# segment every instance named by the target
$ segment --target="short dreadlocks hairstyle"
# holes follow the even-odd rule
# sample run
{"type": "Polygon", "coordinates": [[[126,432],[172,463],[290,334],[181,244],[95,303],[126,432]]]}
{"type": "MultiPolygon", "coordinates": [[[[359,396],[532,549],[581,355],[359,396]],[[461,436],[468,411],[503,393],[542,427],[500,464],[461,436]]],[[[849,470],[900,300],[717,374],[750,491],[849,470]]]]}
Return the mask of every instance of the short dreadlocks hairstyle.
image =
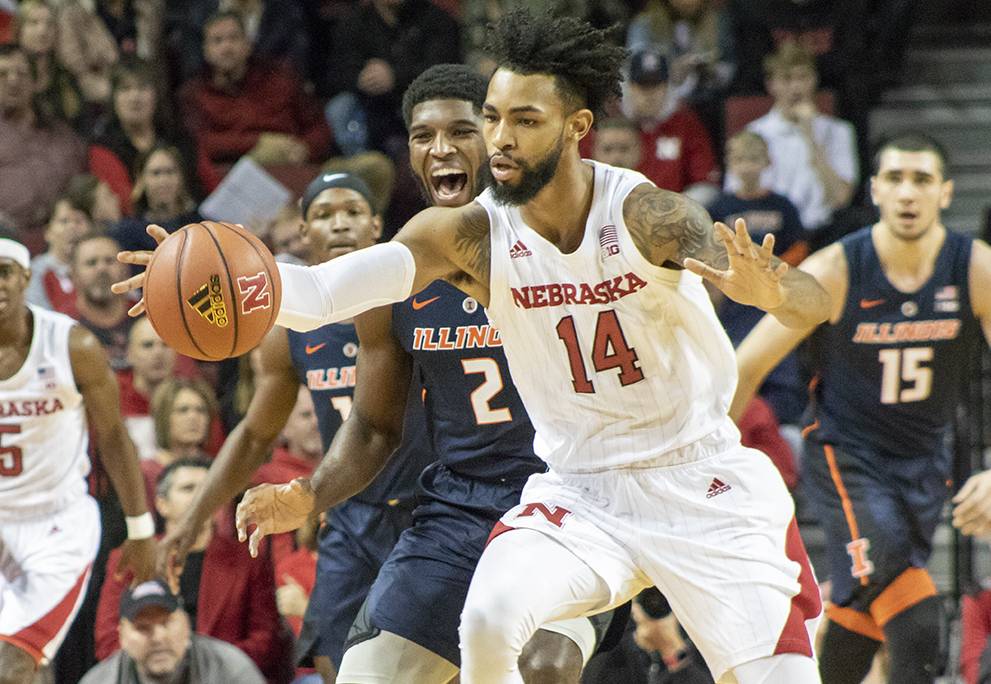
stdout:
{"type": "Polygon", "coordinates": [[[518,9],[507,13],[489,28],[484,47],[500,67],[523,75],[546,74],[554,77],[560,96],[576,110],[585,106],[597,115],[611,98],[620,96],[621,68],[627,56],[626,49],[615,44],[612,39],[616,27],[598,30],[586,22],[570,17],[556,17],[550,12],[534,14],[525,9],[518,9]]]}
{"type": "Polygon", "coordinates": [[[487,80],[472,69],[462,64],[437,64],[423,71],[410,85],[405,92],[402,101],[402,112],[406,128],[410,127],[413,107],[428,100],[443,99],[461,100],[471,102],[475,111],[480,114],[487,93],[487,80]]]}

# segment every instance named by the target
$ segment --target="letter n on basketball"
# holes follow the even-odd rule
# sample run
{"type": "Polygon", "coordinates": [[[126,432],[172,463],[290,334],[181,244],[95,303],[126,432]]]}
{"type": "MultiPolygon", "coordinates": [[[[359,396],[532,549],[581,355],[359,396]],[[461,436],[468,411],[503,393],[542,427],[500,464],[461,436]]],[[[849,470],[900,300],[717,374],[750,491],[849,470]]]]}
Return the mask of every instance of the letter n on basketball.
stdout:
{"type": "Polygon", "coordinates": [[[549,522],[558,527],[562,527],[564,521],[567,516],[571,514],[571,511],[562,507],[556,506],[549,508],[545,504],[539,503],[530,503],[525,506],[522,512],[517,515],[518,518],[531,516],[538,512],[549,522]]]}
{"type": "Polygon", "coordinates": [[[239,292],[242,296],[241,301],[241,312],[246,315],[258,309],[268,309],[271,305],[271,293],[269,287],[269,281],[266,273],[262,271],[252,276],[239,276],[237,280],[239,292]]]}

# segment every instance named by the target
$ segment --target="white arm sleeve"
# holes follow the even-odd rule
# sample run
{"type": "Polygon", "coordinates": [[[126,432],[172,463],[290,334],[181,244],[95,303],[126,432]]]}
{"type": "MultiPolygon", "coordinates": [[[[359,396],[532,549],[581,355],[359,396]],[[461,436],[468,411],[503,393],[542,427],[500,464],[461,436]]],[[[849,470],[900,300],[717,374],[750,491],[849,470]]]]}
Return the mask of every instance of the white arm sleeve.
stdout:
{"type": "Polygon", "coordinates": [[[412,253],[404,244],[393,241],[356,251],[316,266],[308,267],[284,263],[277,263],[282,283],[281,305],[276,321],[277,325],[301,332],[309,331],[330,323],[345,320],[375,307],[402,301],[410,296],[415,272],[415,263],[412,253]]]}

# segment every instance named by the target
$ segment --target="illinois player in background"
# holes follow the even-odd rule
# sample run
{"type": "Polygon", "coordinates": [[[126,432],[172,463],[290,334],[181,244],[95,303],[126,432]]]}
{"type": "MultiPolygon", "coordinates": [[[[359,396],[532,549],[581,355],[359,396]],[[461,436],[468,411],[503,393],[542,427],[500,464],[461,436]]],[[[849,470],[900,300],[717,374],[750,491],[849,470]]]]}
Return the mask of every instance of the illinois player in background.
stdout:
{"type": "Polygon", "coordinates": [[[26,304],[24,294],[29,281],[29,252],[22,244],[0,238],[0,680],[6,684],[32,683],[37,667],[54,657],[82,602],[102,533],[97,504],[87,493],[89,420],[101,458],[127,517],[128,537],[122,549],[122,561],[133,571],[137,582],[147,581],[154,573],[154,524],[145,504],[144,488],[135,449],[120,418],[118,389],[105,352],[93,334],[66,316],[26,304]]]}
{"type": "MultiPolygon", "coordinates": [[[[286,293],[277,322],[303,330],[417,294],[441,277],[479,301],[499,331],[515,384],[536,430],[535,452],[550,469],[530,476],[519,505],[504,514],[472,577],[460,623],[461,680],[467,684],[521,682],[517,658],[540,624],[595,613],[625,602],[648,585],[663,590],[717,680],[742,684],[819,681],[810,640],[821,610],[819,594],[794,519],[793,502],[773,464],[763,454],[745,449],[727,413],[737,378],[733,350],[714,313],[700,274],[735,300],[770,311],[787,325],[806,328],[828,318],[828,296],[810,275],[790,269],[772,256],[773,236],[754,246],[741,220],[733,233],[684,196],[658,189],[638,173],[580,159],[578,147],[602,104],[617,93],[625,51],[585,22],[519,10],[505,14],[490,30],[488,47],[500,66],[489,82],[482,124],[494,184],[463,208],[429,208],[409,221],[394,240],[313,268],[279,265],[286,293]]],[[[238,531],[256,545],[264,534],[281,531],[284,520],[342,494],[318,471],[313,479],[246,495],[238,510],[238,531]]]]}
{"type": "MultiPolygon", "coordinates": [[[[947,436],[980,329],[991,340],[991,249],[983,242],[946,230],[939,213],[951,203],[953,184],[946,176],[946,159],[937,142],[922,134],[902,134],[880,145],[870,189],[881,220],[812,255],[800,268],[814,275],[833,297],[829,324],[791,329],[766,316],[738,347],[740,379],[731,414],[737,417],[763,379],[789,351],[810,335],[817,376],[802,466],[810,500],[827,536],[827,559],[832,588],[829,622],[820,659],[820,673],[828,684],[858,684],[868,672],[881,641],[887,644],[891,683],[932,683],[942,670],[940,600],[926,566],[931,552],[933,535],[948,494],[951,460],[947,436]]],[[[958,494],[954,522],[966,534],[991,530],[991,472],[973,475],[958,494]]]]}
{"type": "MultiPolygon", "coordinates": [[[[356,363],[360,345],[353,322],[341,322],[302,333],[275,327],[260,345],[260,371],[246,415],[225,441],[190,509],[177,528],[161,541],[158,566],[163,575],[176,579],[200,529],[218,509],[245,490],[257,469],[268,459],[272,445],[291,414],[300,383],[310,388],[325,451],[349,412],[356,384],[356,363]]],[[[418,473],[432,458],[420,413],[420,420],[411,422],[411,432],[419,425],[419,439],[411,438],[405,458],[396,458],[369,486],[328,513],[327,524],[320,534],[316,585],[311,596],[297,648],[299,659],[313,658],[318,670],[329,682],[334,679],[350,627],[378,571],[403,529],[409,526],[412,499],[418,473]]],[[[303,222],[300,229],[309,244],[310,263],[321,263],[373,244],[381,233],[381,218],[373,212],[370,191],[361,179],[348,173],[318,175],[310,184],[302,197],[303,222]]]]}

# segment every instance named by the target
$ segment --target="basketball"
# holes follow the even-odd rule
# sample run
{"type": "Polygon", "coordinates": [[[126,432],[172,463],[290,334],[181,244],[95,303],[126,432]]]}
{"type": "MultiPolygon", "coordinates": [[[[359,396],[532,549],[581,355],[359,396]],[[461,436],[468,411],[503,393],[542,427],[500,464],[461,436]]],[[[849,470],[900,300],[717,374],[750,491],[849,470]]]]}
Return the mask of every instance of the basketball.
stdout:
{"type": "Polygon", "coordinates": [[[257,346],[274,324],[281,299],[281,281],[273,256],[259,239],[243,228],[227,223],[205,221],[186,225],[171,235],[158,246],[147,268],[143,293],[147,314],[155,330],[165,343],[180,353],[197,359],[213,361],[242,355],[257,346]]]}

